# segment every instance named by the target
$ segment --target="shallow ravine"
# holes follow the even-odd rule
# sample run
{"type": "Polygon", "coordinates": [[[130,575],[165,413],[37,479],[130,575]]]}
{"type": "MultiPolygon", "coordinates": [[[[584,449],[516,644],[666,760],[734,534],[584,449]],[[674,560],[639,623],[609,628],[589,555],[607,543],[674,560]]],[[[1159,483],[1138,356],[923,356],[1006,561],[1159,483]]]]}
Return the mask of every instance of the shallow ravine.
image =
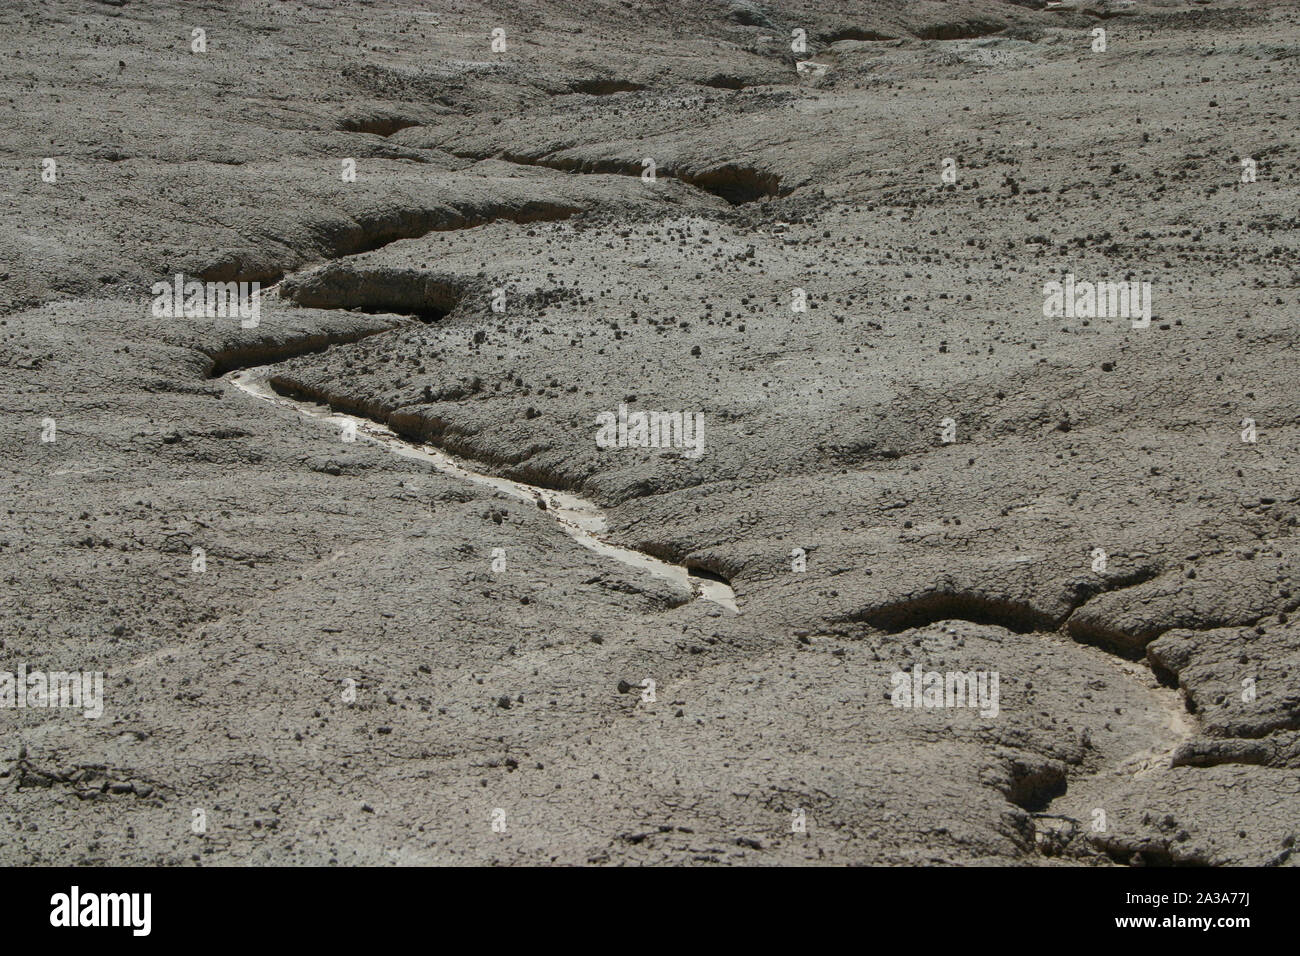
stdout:
{"type": "Polygon", "coordinates": [[[1097,647],[1080,645],[1114,667],[1122,677],[1147,687],[1154,710],[1160,717],[1158,732],[1148,746],[1096,770],[1067,778],[1065,791],[1049,801],[1042,811],[1031,813],[1037,847],[1040,853],[1060,838],[1074,833],[1085,836],[1092,847],[1106,853],[1109,846],[1105,812],[1098,816],[1098,811],[1118,805],[1114,794],[1132,785],[1133,781],[1170,769],[1176,751],[1198,732],[1197,720],[1189,713],[1180,692],[1160,684],[1147,666],[1140,662],[1126,660],[1097,647]]]}
{"type": "Polygon", "coordinates": [[[738,613],[733,589],[724,582],[690,575],[686,568],[665,562],[644,553],[610,544],[598,536],[606,530],[605,516],[596,505],[572,494],[540,488],[520,482],[476,471],[466,462],[430,446],[407,441],[385,426],[364,418],[334,411],[325,406],[295,400],[276,393],[268,383],[266,373],[258,368],[233,371],[224,377],[233,387],[254,398],[294,409],[305,417],[337,424],[353,423],[358,437],[382,446],[393,454],[426,462],[444,473],[488,487],[530,504],[544,503],[545,509],[571,537],[592,551],[657,577],[677,583],[694,592],[697,597],[738,613]]]}

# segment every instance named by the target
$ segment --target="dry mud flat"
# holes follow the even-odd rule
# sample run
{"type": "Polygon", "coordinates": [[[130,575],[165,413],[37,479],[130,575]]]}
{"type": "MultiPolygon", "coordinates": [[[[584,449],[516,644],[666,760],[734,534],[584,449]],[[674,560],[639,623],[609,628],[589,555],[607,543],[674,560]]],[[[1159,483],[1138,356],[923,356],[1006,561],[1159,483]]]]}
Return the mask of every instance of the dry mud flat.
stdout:
{"type": "Polygon", "coordinates": [[[975,0],[968,3],[819,3],[348,5],[17,4],[0,13],[0,51],[15,122],[0,138],[10,188],[0,209],[0,392],[5,520],[0,529],[0,671],[103,672],[105,712],[0,707],[0,863],[917,863],[1294,865],[1300,803],[1300,601],[1295,113],[1300,17],[1279,4],[1100,4],[1051,8],[975,0]],[[254,329],[231,317],[155,317],[149,287],[175,275],[273,284],[254,329]],[[1044,315],[1044,284],[1065,277],[1151,283],[1150,325],[1112,316],[1044,315]],[[700,451],[599,447],[596,417],[623,407],[704,416],[700,451]],[[582,544],[550,506],[567,494],[601,509],[607,543],[695,573],[660,576],[582,544]],[[983,707],[897,707],[892,696],[917,673],[985,675],[983,707]],[[443,469],[412,449],[426,445],[541,501],[443,469]],[[734,589],[736,611],[698,595],[703,581],[734,589]],[[242,368],[277,395],[250,394],[229,377],[242,368]]]}

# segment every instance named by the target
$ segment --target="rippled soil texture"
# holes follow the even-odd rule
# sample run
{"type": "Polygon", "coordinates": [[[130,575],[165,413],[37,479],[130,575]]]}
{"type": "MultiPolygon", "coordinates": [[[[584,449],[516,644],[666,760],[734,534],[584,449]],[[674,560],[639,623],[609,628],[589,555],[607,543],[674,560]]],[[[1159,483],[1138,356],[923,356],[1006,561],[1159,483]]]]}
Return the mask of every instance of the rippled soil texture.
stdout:
{"type": "Polygon", "coordinates": [[[0,706],[0,863],[1295,864],[1300,804],[1300,417],[1298,413],[1300,12],[1281,3],[781,0],[198,4],[54,1],[0,9],[0,81],[10,120],[0,132],[0,483],[0,671],[104,672],[104,712],[0,706]],[[154,316],[151,285],[175,276],[263,283],[260,319],[154,316]],[[703,416],[702,451],[598,446],[597,417],[620,408],[703,416]],[[1106,313],[1045,314],[1045,283],[1150,282],[1150,323],[1106,313]],[[541,505],[349,434],[318,402],[537,490],[541,505]],[[894,706],[913,671],[998,677],[997,708],[894,706]],[[695,572],[676,580],[583,545],[541,504],[563,492],[600,507],[607,544],[695,572]],[[227,373],[254,367],[282,403],[239,390],[227,373]],[[737,611],[696,597],[701,583],[734,588],[737,611]]]}

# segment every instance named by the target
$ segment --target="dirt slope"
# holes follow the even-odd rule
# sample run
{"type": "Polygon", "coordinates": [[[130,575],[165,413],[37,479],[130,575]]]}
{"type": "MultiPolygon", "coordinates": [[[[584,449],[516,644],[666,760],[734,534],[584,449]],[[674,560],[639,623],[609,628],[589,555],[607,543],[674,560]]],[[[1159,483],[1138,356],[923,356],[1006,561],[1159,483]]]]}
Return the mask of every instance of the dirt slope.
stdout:
{"type": "Polygon", "coordinates": [[[0,443],[6,520],[0,526],[0,670],[102,671],[105,713],[0,707],[0,863],[926,863],[1291,865],[1300,821],[1300,631],[1297,371],[1296,101],[1300,16],[1268,3],[774,2],[128,3],[13,3],[0,12],[0,82],[13,119],[0,134],[0,443]],[[241,392],[221,376],[256,365],[283,396],[327,403],[453,453],[480,471],[580,495],[605,510],[608,540],[730,583],[739,614],[581,546],[548,513],[241,392]],[[174,277],[263,283],[260,320],[153,315],[150,286],[174,277]],[[701,452],[598,445],[598,416],[620,407],[704,416],[701,452]],[[1150,324],[1115,315],[1045,315],[1045,283],[1150,282],[1150,324]],[[897,707],[890,693],[912,671],[998,675],[997,709],[897,707]]]}

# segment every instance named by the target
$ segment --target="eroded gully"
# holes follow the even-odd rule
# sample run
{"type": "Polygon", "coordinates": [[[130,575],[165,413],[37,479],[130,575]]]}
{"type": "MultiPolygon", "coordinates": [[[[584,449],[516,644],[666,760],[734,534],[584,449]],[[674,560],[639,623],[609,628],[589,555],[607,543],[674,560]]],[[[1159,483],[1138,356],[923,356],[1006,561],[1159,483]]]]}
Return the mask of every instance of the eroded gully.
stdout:
{"type": "Polygon", "coordinates": [[[325,406],[291,399],[272,390],[263,368],[255,367],[229,373],[223,377],[236,389],[259,400],[291,408],[310,419],[330,422],[340,427],[347,423],[354,425],[358,437],[379,445],[395,455],[424,462],[451,476],[485,486],[530,504],[543,503],[546,511],[568,535],[592,551],[628,566],[684,587],[698,597],[738,613],[733,589],[724,582],[690,575],[686,568],[665,562],[644,553],[610,544],[599,536],[606,530],[606,518],[596,505],[573,494],[546,489],[474,470],[470,463],[428,445],[407,441],[385,426],[365,418],[334,411],[325,406]]]}

